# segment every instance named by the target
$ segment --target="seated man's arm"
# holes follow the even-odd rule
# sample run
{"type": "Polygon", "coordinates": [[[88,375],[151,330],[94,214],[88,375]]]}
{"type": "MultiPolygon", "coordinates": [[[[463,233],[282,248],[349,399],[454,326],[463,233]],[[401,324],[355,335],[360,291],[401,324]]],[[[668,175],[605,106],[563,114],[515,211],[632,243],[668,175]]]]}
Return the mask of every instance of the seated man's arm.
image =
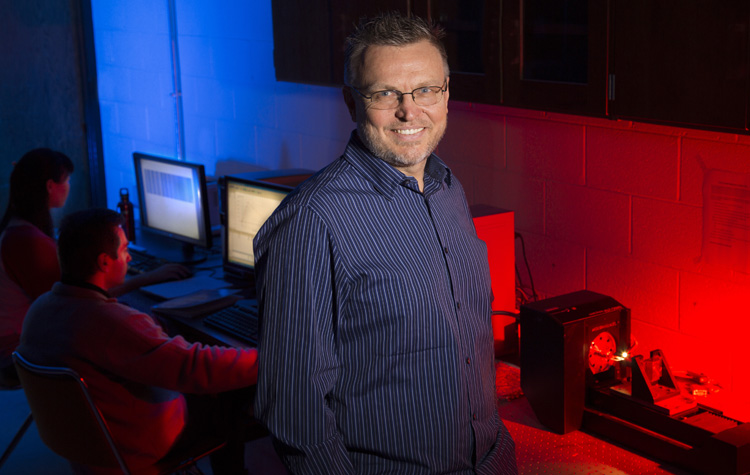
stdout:
{"type": "Polygon", "coordinates": [[[257,287],[262,319],[258,389],[256,396],[255,414],[273,434],[276,450],[291,473],[320,474],[345,474],[354,472],[333,412],[328,403],[328,398],[338,379],[339,365],[335,341],[334,314],[337,289],[333,288],[331,243],[324,223],[311,210],[287,207],[270,218],[255,240],[257,287]]]}
{"type": "Polygon", "coordinates": [[[90,358],[98,362],[102,367],[124,379],[147,385],[186,393],[201,394],[212,394],[251,386],[256,383],[258,366],[257,350],[205,345],[200,343],[189,343],[182,336],[169,337],[157,323],[149,316],[114,302],[114,309],[109,310],[115,314],[104,317],[105,309],[100,314],[99,319],[110,318],[109,322],[92,327],[90,338],[99,342],[95,345],[86,346],[86,351],[97,353],[90,358]]]}
{"type": "Polygon", "coordinates": [[[121,296],[129,292],[140,288],[146,286],[168,281],[183,279],[191,275],[191,271],[186,267],[180,264],[174,263],[170,263],[162,266],[152,271],[137,275],[132,276],[128,278],[121,284],[110,289],[109,290],[110,295],[117,297],[121,296]]]}

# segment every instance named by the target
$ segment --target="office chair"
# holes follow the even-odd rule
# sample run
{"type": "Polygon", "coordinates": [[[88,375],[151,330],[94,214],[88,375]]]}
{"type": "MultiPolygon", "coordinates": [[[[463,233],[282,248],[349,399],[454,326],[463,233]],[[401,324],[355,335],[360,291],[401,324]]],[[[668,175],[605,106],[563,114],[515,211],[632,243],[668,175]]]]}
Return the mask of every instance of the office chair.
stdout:
{"type": "MultiPolygon", "coordinates": [[[[33,417],[30,411],[28,415],[0,457],[0,469],[2,467],[18,444],[33,421],[33,417]]],[[[21,390],[20,381],[7,379],[3,377],[0,377],[0,390],[21,390]]]]}
{"type": "MultiPolygon", "coordinates": [[[[17,352],[13,352],[13,359],[42,441],[54,452],[72,462],[82,465],[120,470],[125,474],[131,473],[111,436],[106,422],[90,396],[86,383],[76,372],[69,368],[41,366],[30,362],[17,352]]],[[[159,462],[149,473],[162,474],[173,473],[188,467],[201,472],[194,464],[200,459],[225,445],[225,441],[208,437],[200,446],[190,448],[190,453],[171,453],[159,462]]]]}

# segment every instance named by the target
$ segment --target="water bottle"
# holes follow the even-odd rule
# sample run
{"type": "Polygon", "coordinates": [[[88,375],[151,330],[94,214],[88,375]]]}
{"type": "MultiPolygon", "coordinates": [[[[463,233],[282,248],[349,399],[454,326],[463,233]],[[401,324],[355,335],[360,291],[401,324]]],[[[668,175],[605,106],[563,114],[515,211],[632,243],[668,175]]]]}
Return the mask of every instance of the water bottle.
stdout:
{"type": "Polygon", "coordinates": [[[127,188],[120,188],[120,201],[117,206],[118,210],[124,219],[124,230],[127,237],[130,242],[135,242],[136,239],[135,234],[135,223],[133,209],[133,205],[129,199],[129,193],[127,188]]]}

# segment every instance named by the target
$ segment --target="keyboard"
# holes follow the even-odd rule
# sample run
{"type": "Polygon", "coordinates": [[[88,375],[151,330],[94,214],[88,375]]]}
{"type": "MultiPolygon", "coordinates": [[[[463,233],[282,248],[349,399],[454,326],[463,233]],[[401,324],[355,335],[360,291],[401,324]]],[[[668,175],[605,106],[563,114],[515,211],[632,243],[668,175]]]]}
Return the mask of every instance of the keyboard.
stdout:
{"type": "Polygon", "coordinates": [[[131,261],[128,264],[128,273],[132,275],[149,272],[167,263],[166,260],[147,254],[130,250],[131,261]]]}
{"type": "Polygon", "coordinates": [[[256,301],[252,300],[240,300],[233,305],[222,309],[210,314],[203,318],[203,323],[207,326],[217,329],[237,339],[253,346],[257,346],[259,325],[258,310],[256,301]]]}

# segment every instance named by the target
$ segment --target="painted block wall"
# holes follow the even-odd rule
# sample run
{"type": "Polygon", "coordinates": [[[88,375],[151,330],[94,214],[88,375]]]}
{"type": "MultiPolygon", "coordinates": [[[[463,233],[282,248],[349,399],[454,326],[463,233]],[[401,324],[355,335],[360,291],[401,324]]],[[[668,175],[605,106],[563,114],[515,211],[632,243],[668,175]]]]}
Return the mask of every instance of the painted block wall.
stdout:
{"type": "MultiPolygon", "coordinates": [[[[733,270],[732,262],[707,263],[701,256],[704,236],[703,182],[708,170],[720,170],[741,175],[750,173],[750,137],[721,133],[454,102],[450,104],[448,132],[437,150],[463,183],[472,204],[487,204],[515,211],[516,230],[522,236],[537,293],[544,298],[585,288],[610,295],[632,310],[634,335],[641,353],[662,348],[674,369],[703,371],[734,392],[750,391],[750,380],[744,359],[745,339],[750,332],[750,312],[744,304],[750,294],[750,276],[733,270]]],[[[270,0],[210,2],[206,0],[176,0],[186,140],[185,159],[205,164],[209,175],[238,169],[321,168],[341,154],[353,126],[338,89],[275,82],[270,0]]],[[[132,0],[93,0],[108,202],[114,208],[120,187],[129,187],[134,195],[132,151],[176,157],[171,65],[166,1],[132,0]]],[[[527,291],[529,282],[517,239],[516,260],[527,291]]]]}
{"type": "MultiPolygon", "coordinates": [[[[704,372],[735,393],[750,392],[750,372],[745,362],[746,337],[750,334],[750,311],[745,303],[750,293],[749,275],[735,270],[737,262],[706,260],[702,254],[705,236],[703,183],[709,170],[719,170],[741,178],[750,173],[750,137],[724,133],[453,102],[450,107],[448,130],[438,152],[456,171],[472,201],[515,210],[516,231],[522,235],[537,293],[544,298],[585,288],[611,296],[632,310],[633,332],[638,342],[637,351],[647,356],[652,349],[662,349],[673,369],[704,372]]],[[[527,289],[529,285],[519,242],[516,243],[516,261],[527,289]]],[[[749,417],[747,402],[732,406],[732,410],[749,417]]]]}

